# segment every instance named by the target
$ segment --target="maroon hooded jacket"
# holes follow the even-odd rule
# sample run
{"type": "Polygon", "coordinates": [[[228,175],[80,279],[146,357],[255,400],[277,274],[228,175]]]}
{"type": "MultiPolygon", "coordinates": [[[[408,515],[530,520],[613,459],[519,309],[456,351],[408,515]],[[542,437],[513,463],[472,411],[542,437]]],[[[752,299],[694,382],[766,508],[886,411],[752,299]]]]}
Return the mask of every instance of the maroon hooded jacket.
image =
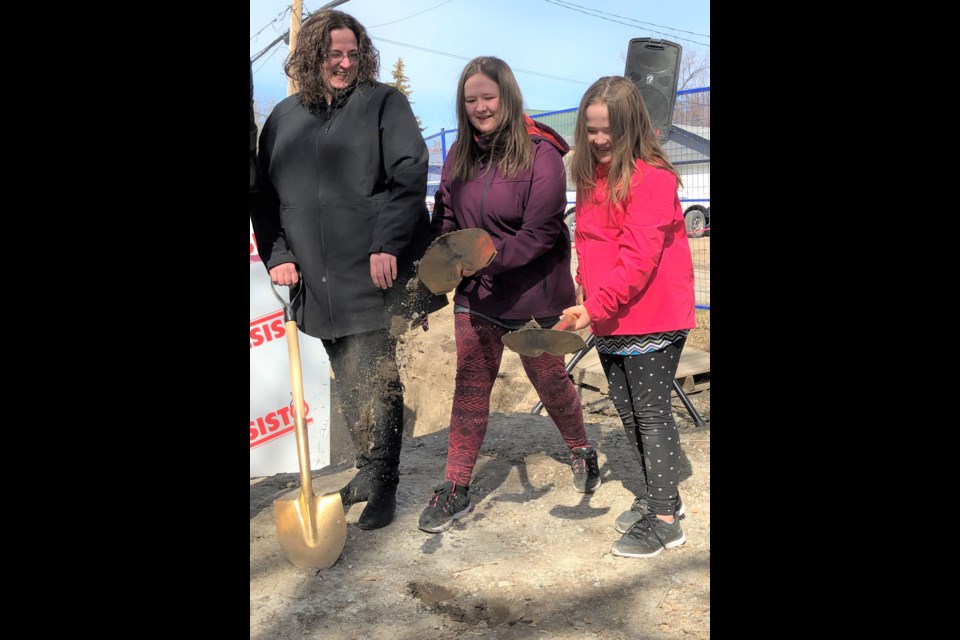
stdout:
{"type": "Polygon", "coordinates": [[[520,320],[534,318],[559,317],[563,309],[575,304],[575,287],[571,273],[571,240],[563,216],[566,205],[566,176],[562,158],[570,149],[560,135],[548,126],[526,118],[534,149],[532,169],[510,178],[503,177],[495,165],[488,173],[480,172],[473,180],[466,182],[452,177],[452,153],[448,156],[441,173],[440,189],[436,192],[432,227],[435,235],[470,228],[483,228],[491,235],[497,254],[491,264],[473,276],[464,278],[456,289],[453,302],[492,318],[520,320]]]}

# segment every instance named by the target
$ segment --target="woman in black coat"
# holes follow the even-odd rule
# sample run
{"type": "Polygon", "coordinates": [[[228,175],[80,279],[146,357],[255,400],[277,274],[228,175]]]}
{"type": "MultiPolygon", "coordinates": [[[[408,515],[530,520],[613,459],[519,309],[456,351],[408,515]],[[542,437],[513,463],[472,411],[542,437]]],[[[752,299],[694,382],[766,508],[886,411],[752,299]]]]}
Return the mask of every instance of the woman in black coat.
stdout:
{"type": "MultiPolygon", "coordinates": [[[[431,297],[429,307],[416,305],[406,286],[430,240],[429,217],[425,203],[428,151],[408,101],[397,89],[376,81],[380,59],[363,26],[346,13],[330,10],[317,13],[302,25],[296,46],[285,66],[286,74],[296,82],[300,91],[278,103],[264,124],[258,145],[260,195],[250,214],[260,255],[275,285],[295,286],[302,275],[304,290],[294,305],[299,330],[322,341],[334,372],[343,417],[358,451],[358,475],[341,492],[345,505],[368,500],[357,524],[365,530],[386,526],[393,520],[403,422],[403,396],[396,359],[396,336],[389,331],[395,316],[408,320],[446,304],[446,296],[431,297]]],[[[426,292],[419,282],[411,282],[413,291],[426,292]]]]}

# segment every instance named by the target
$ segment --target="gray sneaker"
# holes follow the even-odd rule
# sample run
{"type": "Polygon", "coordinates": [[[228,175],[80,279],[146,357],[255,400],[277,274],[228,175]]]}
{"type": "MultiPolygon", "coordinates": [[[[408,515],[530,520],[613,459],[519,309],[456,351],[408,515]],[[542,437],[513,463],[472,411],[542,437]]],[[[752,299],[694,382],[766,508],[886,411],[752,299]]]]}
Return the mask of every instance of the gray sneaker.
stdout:
{"type": "Polygon", "coordinates": [[[601,480],[599,470],[597,453],[592,446],[573,448],[570,454],[570,460],[573,471],[573,483],[577,491],[584,493],[588,493],[592,492],[601,484],[601,480]]]}
{"type": "Polygon", "coordinates": [[[675,518],[674,523],[667,523],[659,519],[653,514],[645,514],[638,522],[613,545],[612,550],[614,556],[644,558],[657,556],[666,549],[677,547],[685,543],[685,536],[680,525],[679,518],[675,518]]]}
{"type": "MultiPolygon", "coordinates": [[[[637,497],[629,510],[624,512],[615,520],[615,528],[617,532],[624,534],[648,512],[648,505],[647,496],[637,497]]],[[[677,520],[684,517],[685,508],[681,500],[678,495],[678,500],[674,515],[677,520]]]]}

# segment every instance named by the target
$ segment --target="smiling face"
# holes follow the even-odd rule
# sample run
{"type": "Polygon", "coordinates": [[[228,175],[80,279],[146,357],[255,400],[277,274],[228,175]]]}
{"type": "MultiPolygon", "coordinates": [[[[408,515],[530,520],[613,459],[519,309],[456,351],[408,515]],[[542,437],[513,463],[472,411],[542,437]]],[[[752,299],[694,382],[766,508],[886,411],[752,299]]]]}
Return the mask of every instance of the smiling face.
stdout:
{"type": "Polygon", "coordinates": [[[591,152],[599,164],[610,164],[612,160],[612,139],[610,133],[610,129],[607,104],[601,103],[594,103],[587,107],[585,113],[585,120],[588,144],[591,152]]]}
{"type": "MultiPolygon", "coordinates": [[[[330,43],[324,56],[322,71],[326,85],[336,90],[346,89],[354,83],[358,74],[359,49],[356,36],[352,30],[347,28],[330,30],[330,43]]],[[[327,99],[332,99],[332,95],[328,92],[327,99]]]]}
{"type": "Polygon", "coordinates": [[[464,107],[469,121],[480,134],[486,134],[496,129],[497,125],[496,115],[500,106],[500,96],[498,84],[488,76],[482,73],[476,73],[464,82],[464,107]]]}

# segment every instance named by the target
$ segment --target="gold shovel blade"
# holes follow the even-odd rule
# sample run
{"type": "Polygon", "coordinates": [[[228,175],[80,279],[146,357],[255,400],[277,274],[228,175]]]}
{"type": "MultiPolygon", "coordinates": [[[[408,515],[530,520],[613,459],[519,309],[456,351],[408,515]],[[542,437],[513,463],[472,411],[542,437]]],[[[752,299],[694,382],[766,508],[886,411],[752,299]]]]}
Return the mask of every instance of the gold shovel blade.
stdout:
{"type": "Polygon", "coordinates": [[[586,343],[578,334],[567,331],[553,329],[531,328],[524,328],[504,335],[501,340],[508,348],[520,354],[532,357],[536,357],[546,352],[556,355],[575,353],[586,348],[586,343]]]}
{"type": "Polygon", "coordinates": [[[340,556],[345,545],[347,529],[345,515],[340,493],[336,492],[322,496],[306,495],[302,490],[296,500],[274,500],[277,535],[279,542],[289,560],[299,568],[313,567],[319,569],[326,569],[332,566],[340,556]]]}
{"type": "Polygon", "coordinates": [[[461,280],[463,268],[476,271],[489,265],[497,253],[492,240],[484,229],[472,228],[452,232],[436,238],[426,251],[420,262],[418,269],[418,278],[433,294],[442,294],[454,290],[461,280]]]}

